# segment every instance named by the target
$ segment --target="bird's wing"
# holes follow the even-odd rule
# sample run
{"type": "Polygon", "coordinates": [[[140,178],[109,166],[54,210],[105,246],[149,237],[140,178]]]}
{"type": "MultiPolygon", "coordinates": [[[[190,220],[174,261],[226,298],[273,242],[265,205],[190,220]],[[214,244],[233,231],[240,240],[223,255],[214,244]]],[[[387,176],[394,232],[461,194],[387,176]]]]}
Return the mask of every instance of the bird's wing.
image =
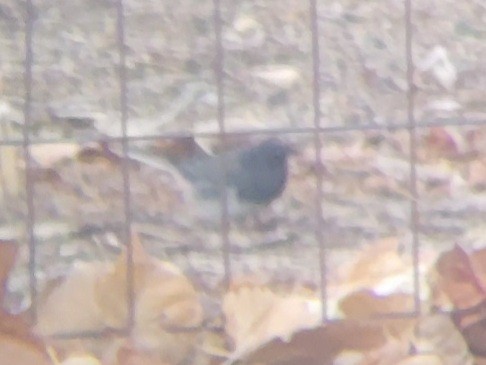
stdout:
{"type": "Polygon", "coordinates": [[[177,167],[184,177],[191,182],[198,194],[203,198],[209,198],[218,197],[222,189],[223,173],[221,162],[217,156],[206,156],[208,157],[187,160],[180,163],[177,167]]]}

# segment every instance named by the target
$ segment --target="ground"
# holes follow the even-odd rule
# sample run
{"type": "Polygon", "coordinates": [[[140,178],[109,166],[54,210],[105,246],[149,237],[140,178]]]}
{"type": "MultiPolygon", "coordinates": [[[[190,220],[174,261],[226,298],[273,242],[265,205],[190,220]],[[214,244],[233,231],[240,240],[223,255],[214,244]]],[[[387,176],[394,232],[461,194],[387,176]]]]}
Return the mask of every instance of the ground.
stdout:
{"type": "MultiPolygon", "coordinates": [[[[265,131],[282,129],[281,138],[298,146],[298,154],[291,159],[291,177],[284,195],[263,214],[274,222],[263,232],[250,223],[234,224],[229,234],[233,275],[262,273],[278,280],[306,282],[316,287],[319,280],[316,172],[322,173],[323,244],[327,247],[327,268],[331,279],[335,268],[364,245],[388,236],[399,237],[405,250],[411,253],[411,202],[415,199],[418,209],[419,245],[441,251],[455,243],[484,246],[484,219],[486,212],[486,75],[484,63],[486,56],[486,5],[481,1],[426,0],[413,2],[414,115],[418,126],[415,137],[417,198],[411,193],[407,94],[404,1],[318,1],[320,114],[323,169],[317,165],[314,147],[313,68],[309,3],[295,0],[257,1],[222,2],[224,61],[224,98],[226,131],[240,133],[239,144],[261,139],[265,131]],[[352,130],[370,126],[366,131],[352,130]]],[[[121,142],[97,143],[121,135],[119,65],[115,0],[34,1],[32,125],[29,130],[32,143],[34,211],[39,283],[64,272],[76,260],[106,259],[125,243],[126,211],[124,207],[121,151],[121,142]],[[47,155],[60,160],[44,162],[47,155]]],[[[125,0],[125,10],[128,123],[128,136],[140,137],[129,144],[147,151],[165,147],[163,136],[181,133],[214,133],[218,131],[213,2],[205,0],[143,1],[125,0]]],[[[191,214],[193,201],[186,199],[185,186],[178,184],[169,167],[160,170],[134,161],[126,165],[130,182],[130,210],[133,226],[151,251],[180,265],[210,291],[224,278],[219,227],[204,227],[191,214]]],[[[0,0],[0,42],[1,138],[10,142],[0,148],[1,193],[0,238],[17,238],[25,247],[12,286],[12,306],[27,305],[27,274],[25,163],[23,159],[22,134],[24,97],[25,1],[0,0]]],[[[210,148],[219,147],[217,138],[197,137],[198,142],[210,148]]]]}

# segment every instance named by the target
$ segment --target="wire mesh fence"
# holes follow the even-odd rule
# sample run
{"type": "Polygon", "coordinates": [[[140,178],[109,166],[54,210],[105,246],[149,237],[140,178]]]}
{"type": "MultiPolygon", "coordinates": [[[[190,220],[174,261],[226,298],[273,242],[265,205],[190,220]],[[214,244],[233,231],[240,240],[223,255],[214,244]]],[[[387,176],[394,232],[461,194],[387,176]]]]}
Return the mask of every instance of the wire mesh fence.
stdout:
{"type": "MultiPolygon", "coordinates": [[[[398,90],[404,101],[404,120],[397,119],[386,123],[347,123],[339,124],[325,123],[323,117],[324,101],[323,92],[331,83],[323,76],[322,64],[328,60],[321,44],[333,36],[325,25],[336,20],[332,18],[332,6],[340,6],[311,0],[305,7],[310,47],[304,51],[310,65],[311,97],[306,115],[311,115],[311,123],[291,123],[287,126],[276,125],[268,128],[248,128],[237,130],[227,125],[228,113],[234,119],[233,112],[227,113],[227,103],[233,103],[234,91],[228,87],[228,78],[238,79],[234,60],[226,55],[228,43],[224,33],[225,23],[224,16],[230,12],[220,0],[215,0],[205,6],[211,8],[211,24],[200,25],[211,29],[202,31],[204,37],[209,38],[213,46],[209,52],[212,56],[210,60],[202,61],[211,64],[212,77],[215,100],[211,101],[215,110],[214,119],[217,123],[214,131],[196,128],[189,133],[198,138],[216,138],[221,145],[230,144],[235,135],[243,138],[269,135],[281,137],[310,136],[313,149],[313,188],[315,192],[313,201],[315,255],[317,270],[319,277],[317,281],[322,303],[323,321],[329,320],[328,296],[329,262],[332,239],[329,232],[333,228],[325,217],[326,179],[325,137],[331,134],[404,131],[407,135],[404,150],[408,151],[407,172],[407,194],[410,252],[413,262],[411,273],[415,305],[413,313],[396,313],[405,316],[421,314],[420,259],[420,235],[421,225],[419,203],[421,198],[417,165],[420,141],[418,131],[433,127],[456,126],[464,129],[470,126],[486,126],[486,120],[480,115],[416,120],[417,75],[414,57],[414,12],[412,0],[406,0],[395,6],[401,11],[396,17],[402,23],[392,25],[400,28],[403,35],[403,47],[401,51],[405,66],[404,84],[398,90]],[[326,8],[319,12],[319,7],[326,8]]],[[[138,143],[185,138],[189,135],[187,131],[142,132],[135,135],[130,131],[130,124],[139,122],[131,120],[130,99],[131,93],[129,68],[134,68],[133,61],[126,52],[137,52],[127,46],[127,11],[125,1],[105,2],[112,18],[116,18],[115,29],[109,34],[116,35],[117,58],[110,60],[116,64],[119,114],[109,123],[110,127],[119,122],[120,132],[102,136],[51,136],[47,133],[34,135],[34,89],[33,74],[35,69],[42,66],[37,64],[35,44],[43,40],[36,36],[36,23],[42,20],[31,0],[27,0],[25,11],[25,33],[24,45],[25,61],[23,74],[25,91],[23,110],[22,138],[5,138],[0,141],[1,146],[22,147],[25,170],[25,189],[26,209],[25,222],[29,251],[29,284],[34,319],[39,300],[38,289],[38,258],[40,247],[36,233],[37,220],[35,182],[37,178],[31,153],[32,146],[61,144],[70,141],[87,144],[94,143],[116,144],[119,148],[122,191],[122,215],[121,240],[127,243],[127,299],[128,306],[127,331],[134,325],[134,285],[132,241],[134,220],[133,193],[132,179],[130,149],[138,143]]],[[[220,257],[225,286],[229,286],[233,279],[232,228],[228,208],[228,195],[222,183],[219,241],[220,257]]],[[[259,27],[245,17],[238,26],[244,31],[248,28],[258,38],[259,27]]],[[[92,333],[66,333],[58,336],[75,337],[98,335],[92,333]]],[[[164,62],[163,54],[155,62],[164,62]]],[[[292,104],[292,99],[283,102],[292,104]]]]}

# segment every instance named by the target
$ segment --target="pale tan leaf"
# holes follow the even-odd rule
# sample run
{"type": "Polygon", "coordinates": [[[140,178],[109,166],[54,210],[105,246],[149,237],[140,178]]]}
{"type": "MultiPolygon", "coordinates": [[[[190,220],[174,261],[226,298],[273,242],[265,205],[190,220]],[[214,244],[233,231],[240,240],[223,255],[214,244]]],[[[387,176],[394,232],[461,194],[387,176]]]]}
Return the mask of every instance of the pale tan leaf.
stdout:
{"type": "Polygon", "coordinates": [[[339,275],[340,279],[335,288],[343,295],[363,288],[370,289],[382,288],[385,292],[393,292],[403,281],[405,277],[410,276],[410,260],[399,253],[399,241],[397,237],[388,237],[380,240],[362,249],[355,259],[345,266],[342,267],[339,275]]]}
{"type": "Polygon", "coordinates": [[[427,353],[439,355],[443,360],[443,365],[472,365],[474,361],[464,338],[454,325],[449,317],[445,315],[436,314],[423,317],[418,320],[417,328],[415,332],[415,336],[413,343],[419,353],[427,353]]]}
{"type": "MultiPolygon", "coordinates": [[[[336,356],[343,351],[363,352],[378,348],[386,343],[386,337],[382,327],[374,321],[345,320],[298,331],[287,341],[276,338],[249,353],[241,354],[246,362],[253,364],[259,363],[268,364],[281,364],[292,365],[311,364],[332,365],[336,356]]],[[[239,358],[234,356],[225,363],[231,363],[239,358]]]]}
{"type": "Polygon", "coordinates": [[[87,355],[75,355],[67,357],[66,359],[62,361],[59,365],[101,365],[100,361],[94,357],[86,354],[87,355]]]}
{"type": "Polygon", "coordinates": [[[469,350],[474,354],[483,354],[486,348],[486,331],[484,325],[484,306],[486,294],[486,249],[481,249],[476,251],[468,252],[457,244],[454,248],[442,254],[437,261],[430,275],[433,289],[433,295],[432,300],[437,305],[443,305],[443,303],[449,303],[457,310],[454,317],[456,326],[457,326],[468,344],[469,350]]]}
{"type": "MultiPolygon", "coordinates": [[[[21,185],[22,173],[20,169],[21,158],[19,149],[17,147],[5,145],[0,147],[0,202],[4,196],[9,196],[16,197],[19,193],[21,185]]],[[[7,102],[0,101],[0,139],[4,139],[7,140],[13,138],[14,135],[12,125],[10,122],[13,116],[14,110],[7,102]]]]}
{"type": "Polygon", "coordinates": [[[10,272],[13,267],[15,263],[18,249],[18,244],[13,241],[4,241],[0,240],[0,307],[3,303],[3,300],[5,295],[6,285],[10,272]]]}
{"type": "Polygon", "coordinates": [[[96,283],[112,271],[112,265],[108,263],[77,263],[65,279],[55,288],[50,293],[43,303],[39,306],[37,320],[34,331],[41,336],[50,336],[58,333],[80,331],[94,331],[104,329],[106,322],[96,300],[96,283]]]}
{"type": "Polygon", "coordinates": [[[338,355],[333,361],[333,365],[363,365],[364,354],[362,352],[354,351],[344,351],[338,355]]]}
{"type": "Polygon", "coordinates": [[[392,314],[409,313],[413,311],[414,307],[414,299],[412,295],[400,293],[396,293],[383,296],[379,296],[369,290],[362,290],[350,294],[344,298],[340,300],[339,304],[342,311],[347,318],[358,319],[364,319],[377,318],[377,322],[381,325],[388,334],[397,338],[407,338],[413,330],[415,325],[415,320],[410,318],[400,318],[386,319],[382,317],[388,314],[392,314]]]}
{"type": "Polygon", "coordinates": [[[414,355],[416,356],[411,356],[397,363],[393,364],[394,365],[445,365],[445,364],[439,356],[435,355],[414,355]]]}
{"type": "Polygon", "coordinates": [[[22,338],[6,335],[0,332],[0,361],[2,364],[15,365],[52,365],[48,358],[47,353],[38,346],[32,344],[32,342],[23,340],[22,338]]]}
{"type": "Polygon", "coordinates": [[[469,171],[468,182],[471,187],[481,189],[486,189],[486,158],[477,160],[471,161],[468,168],[469,171]]]}
{"type": "Polygon", "coordinates": [[[254,76],[260,79],[280,87],[285,88],[289,88],[301,79],[301,75],[298,69],[289,65],[271,65],[263,67],[255,68],[252,72],[254,76]]]}
{"type": "Polygon", "coordinates": [[[358,364],[360,365],[394,365],[408,356],[409,349],[409,345],[407,341],[399,340],[392,338],[387,338],[387,341],[381,347],[372,350],[365,353],[363,361],[358,364]]]}
{"type": "Polygon", "coordinates": [[[475,306],[485,298],[486,294],[486,270],[484,265],[486,264],[486,250],[484,249],[469,253],[461,247],[457,245],[454,248],[441,254],[432,270],[431,275],[433,279],[433,290],[435,298],[445,295],[454,306],[459,309],[464,309],[475,306]]]}
{"type": "Polygon", "coordinates": [[[75,143],[57,143],[55,144],[42,144],[32,145],[30,148],[30,152],[33,159],[43,168],[49,168],[61,161],[67,159],[73,159],[82,148],[79,144],[75,143]]]}
{"type": "Polygon", "coordinates": [[[318,300],[296,295],[278,295],[265,287],[241,287],[227,293],[223,300],[223,310],[226,320],[226,332],[233,341],[235,352],[239,353],[246,352],[257,347],[270,340],[276,338],[286,341],[298,330],[319,326],[321,315],[321,310],[318,300]]]}
{"type": "MultiPolygon", "coordinates": [[[[133,263],[135,310],[135,326],[132,332],[132,338],[135,348],[139,347],[149,351],[154,351],[163,359],[176,363],[182,360],[193,347],[197,336],[197,328],[202,322],[202,309],[198,299],[198,295],[193,286],[178,268],[171,264],[152,257],[145,253],[139,242],[135,240],[133,248],[133,263]]],[[[128,319],[127,294],[127,260],[124,252],[115,263],[86,263],[77,265],[71,273],[55,288],[51,292],[39,308],[38,321],[35,327],[36,333],[46,336],[61,332],[100,331],[111,328],[125,328],[128,319]]]]}
{"type": "Polygon", "coordinates": [[[160,357],[152,352],[149,352],[137,349],[132,347],[126,344],[117,350],[113,360],[108,362],[104,361],[104,365],[171,365],[171,363],[160,359],[160,357]]]}

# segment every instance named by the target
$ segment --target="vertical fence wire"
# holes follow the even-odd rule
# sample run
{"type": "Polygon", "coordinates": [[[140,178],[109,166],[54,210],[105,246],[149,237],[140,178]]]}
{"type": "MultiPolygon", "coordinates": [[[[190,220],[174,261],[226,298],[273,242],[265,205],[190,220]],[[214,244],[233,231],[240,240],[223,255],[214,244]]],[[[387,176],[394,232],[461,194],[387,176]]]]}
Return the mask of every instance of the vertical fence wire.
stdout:
{"type": "MultiPolygon", "coordinates": [[[[217,117],[219,129],[219,135],[222,143],[224,144],[226,140],[225,113],[224,88],[224,49],[222,39],[222,29],[221,0],[213,0],[213,15],[215,42],[215,53],[214,66],[216,82],[217,96],[217,117]]],[[[221,182],[221,230],[222,248],[224,272],[224,284],[227,289],[230,285],[232,274],[230,252],[229,230],[230,228],[228,208],[228,194],[226,186],[228,168],[226,160],[222,159],[222,168],[223,174],[221,182]]]]}
{"type": "Polygon", "coordinates": [[[23,111],[24,122],[22,131],[23,135],[23,155],[25,167],[25,180],[26,202],[27,211],[26,214],[26,228],[29,251],[29,285],[31,301],[31,311],[32,321],[35,322],[37,318],[37,312],[38,296],[36,270],[37,257],[36,252],[36,241],[34,228],[35,222],[34,195],[34,182],[32,176],[32,162],[30,150],[30,135],[32,120],[32,96],[33,64],[34,60],[33,49],[33,36],[34,8],[31,0],[26,0],[25,46],[24,81],[25,95],[23,111]]]}
{"type": "Polygon", "coordinates": [[[318,245],[319,255],[319,279],[320,293],[322,312],[322,321],[326,322],[328,318],[327,277],[327,260],[325,240],[324,237],[325,225],[322,206],[323,200],[323,172],[322,149],[322,143],[319,130],[321,117],[320,94],[320,55],[317,0],[310,0],[310,11],[312,50],[313,76],[313,108],[314,140],[316,175],[316,237],[318,245]]]}
{"type": "Polygon", "coordinates": [[[417,173],[416,169],[417,157],[417,139],[415,113],[414,114],[415,104],[415,89],[413,77],[414,73],[413,54],[413,33],[412,10],[412,0],[405,0],[405,40],[407,84],[407,92],[406,96],[407,102],[407,113],[409,136],[409,187],[411,196],[410,209],[410,227],[412,235],[412,250],[413,272],[414,298],[414,310],[417,315],[421,313],[420,290],[420,277],[419,222],[418,196],[417,183],[417,173]]]}
{"type": "Polygon", "coordinates": [[[126,57],[125,32],[125,22],[124,5],[123,0],[118,0],[116,4],[117,18],[117,39],[119,58],[118,70],[119,82],[120,114],[122,138],[122,163],[121,167],[123,184],[123,201],[125,221],[124,228],[124,237],[126,245],[126,258],[127,270],[126,275],[127,283],[126,287],[128,312],[127,325],[129,330],[133,327],[135,316],[135,304],[133,262],[132,218],[131,199],[130,195],[131,191],[129,169],[129,157],[128,114],[127,78],[126,57]]]}

